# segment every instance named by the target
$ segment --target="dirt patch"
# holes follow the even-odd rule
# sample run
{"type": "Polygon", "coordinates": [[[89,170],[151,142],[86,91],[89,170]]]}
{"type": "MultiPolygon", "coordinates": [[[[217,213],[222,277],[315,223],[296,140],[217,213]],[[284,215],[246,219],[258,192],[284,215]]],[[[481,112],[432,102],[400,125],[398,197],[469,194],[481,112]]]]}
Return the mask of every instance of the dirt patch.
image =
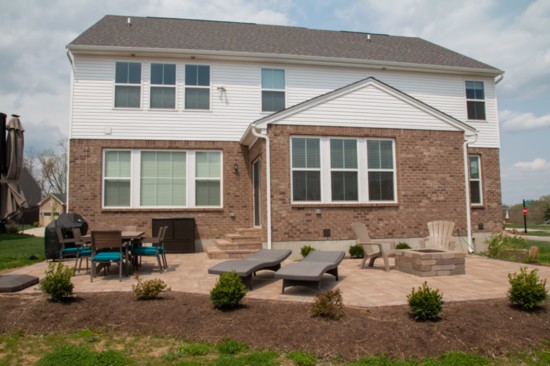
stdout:
{"type": "Polygon", "coordinates": [[[355,359],[364,355],[383,354],[398,358],[409,357],[435,356],[448,351],[473,351],[485,355],[496,356],[515,351],[524,351],[543,346],[543,341],[550,341],[550,313],[547,306],[535,312],[523,312],[509,306],[505,300],[448,303],[444,305],[442,320],[435,322],[417,323],[409,317],[407,305],[373,308],[346,308],[344,318],[334,321],[311,317],[309,311],[310,305],[250,299],[245,299],[243,308],[225,312],[213,309],[208,296],[182,293],[168,293],[162,300],[136,301],[132,293],[81,293],[71,302],[64,304],[50,302],[42,295],[21,295],[5,294],[0,296],[0,332],[7,333],[18,331],[34,334],[67,332],[84,328],[97,329],[124,335],[162,335],[214,342],[227,338],[232,338],[258,348],[268,347],[279,351],[302,350],[315,353],[321,357],[341,357],[345,359],[355,359]]]}

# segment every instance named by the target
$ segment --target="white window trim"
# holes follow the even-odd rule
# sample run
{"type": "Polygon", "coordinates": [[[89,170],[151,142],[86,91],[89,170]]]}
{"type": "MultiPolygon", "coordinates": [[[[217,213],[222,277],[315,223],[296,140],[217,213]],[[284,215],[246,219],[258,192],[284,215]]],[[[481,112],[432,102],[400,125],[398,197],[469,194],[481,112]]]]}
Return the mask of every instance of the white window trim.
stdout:
{"type": "Polygon", "coordinates": [[[144,67],[143,68],[144,63],[139,61],[115,61],[113,71],[113,87],[112,108],[115,110],[143,110],[143,95],[144,67]],[[135,87],[139,86],[140,90],[140,107],[117,107],[115,103],[116,95],[116,86],[135,86],[135,87]],[[131,63],[137,63],[141,64],[140,84],[124,83],[116,83],[116,64],[120,62],[131,63]]]}
{"type": "MultiPolygon", "coordinates": [[[[210,209],[223,208],[224,201],[223,190],[224,185],[223,168],[223,150],[182,150],[144,149],[104,149],[102,159],[102,184],[101,205],[102,209],[123,209],[127,210],[136,209],[196,209],[210,209]],[[182,206],[145,206],[140,205],[140,198],[141,154],[142,151],[175,152],[186,152],[186,205],[182,206]],[[130,166],[130,183],[130,206],[105,206],[105,156],[108,151],[129,151],[131,155],[130,166]],[[216,206],[196,206],[195,188],[196,174],[195,152],[215,152],[220,154],[220,205],[216,206]]],[[[215,180],[215,178],[208,178],[208,180],[215,180]]]]}
{"type": "Polygon", "coordinates": [[[278,111],[263,111],[263,91],[284,92],[284,106],[283,110],[288,107],[287,92],[287,69],[285,68],[273,66],[274,67],[266,66],[260,68],[259,72],[260,84],[259,82],[260,92],[260,102],[259,109],[261,114],[269,115],[278,111]],[[262,70],[268,70],[266,69],[281,70],[284,72],[284,77],[285,89],[277,89],[263,88],[262,83],[262,70]]]}
{"type": "Polygon", "coordinates": [[[178,81],[178,63],[162,62],[150,62],[149,65],[149,102],[148,109],[154,111],[173,111],[177,110],[178,106],[178,87],[177,89],[178,81]],[[154,64],[171,65],[175,65],[175,84],[172,85],[168,84],[152,84],[152,65],[154,64]],[[152,93],[152,88],[174,88],[174,108],[157,108],[151,107],[152,93]]]}
{"type": "Polygon", "coordinates": [[[187,63],[183,65],[183,96],[182,107],[183,111],[202,112],[211,112],[212,110],[213,97],[212,86],[212,65],[208,64],[196,63],[187,63]],[[209,66],[209,85],[207,86],[191,85],[187,85],[185,76],[186,72],[186,66],[209,66]],[[186,93],[188,88],[193,89],[205,89],[209,91],[209,109],[204,109],[186,108],[186,93]]]}
{"type": "MultiPolygon", "coordinates": [[[[474,157],[476,158],[478,163],[479,177],[478,179],[472,179],[471,176],[471,169],[468,169],[469,177],[470,182],[474,181],[478,181],[479,183],[479,192],[480,202],[478,203],[473,203],[470,196],[470,205],[476,207],[483,206],[484,199],[483,194],[482,170],[481,161],[481,155],[472,154],[468,155],[468,159],[474,157]]],[[[471,189],[471,184],[470,186],[470,191],[471,189]]]]}
{"type": "Polygon", "coordinates": [[[465,80],[464,85],[464,89],[466,100],[466,118],[468,121],[475,122],[482,122],[487,121],[487,103],[486,99],[487,99],[485,94],[486,90],[485,86],[485,82],[481,80],[465,80]],[[469,101],[476,102],[483,102],[484,104],[484,109],[485,119],[470,119],[468,115],[468,102],[471,102],[469,101]],[[467,88],[466,86],[467,82],[481,82],[483,86],[484,99],[476,99],[468,98],[467,93],[467,88]]]}
{"type": "Polygon", "coordinates": [[[356,138],[333,136],[304,136],[296,135],[289,137],[290,159],[290,175],[291,187],[290,192],[291,204],[302,205],[334,204],[343,205],[372,204],[398,204],[397,191],[397,185],[396,144],[395,139],[389,138],[356,138]],[[332,171],[330,164],[330,139],[352,139],[357,140],[358,182],[358,201],[332,201],[331,173],[332,171]],[[292,165],[293,158],[292,147],[292,138],[315,138],[320,140],[320,157],[321,161],[320,168],[298,168],[294,169],[292,165]],[[321,197],[321,201],[295,201],[293,195],[294,190],[293,173],[295,171],[320,171],[321,197]],[[368,171],[393,171],[393,178],[394,200],[389,201],[373,200],[369,200],[368,171]],[[384,141],[392,141],[393,169],[368,169],[367,144],[367,140],[384,141]]]}

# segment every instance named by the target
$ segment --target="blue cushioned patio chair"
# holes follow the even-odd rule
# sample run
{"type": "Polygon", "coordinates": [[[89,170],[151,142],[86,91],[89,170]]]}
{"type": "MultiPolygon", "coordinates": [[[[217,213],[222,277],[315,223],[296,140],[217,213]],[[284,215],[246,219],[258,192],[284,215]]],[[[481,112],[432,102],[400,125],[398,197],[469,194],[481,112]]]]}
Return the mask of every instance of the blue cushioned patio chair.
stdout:
{"type": "MultiPolygon", "coordinates": [[[[77,256],[76,261],[80,260],[80,263],[78,267],[78,271],[80,271],[82,267],[82,260],[86,258],[86,272],[89,268],[89,259],[91,256],[91,250],[90,241],[83,240],[82,235],[80,228],[72,228],[73,236],[75,241],[75,245],[80,249],[77,256]]],[[[76,262],[75,265],[75,274],[77,270],[76,262]]]]}
{"type": "Polygon", "coordinates": [[[91,277],[91,282],[95,276],[96,268],[96,264],[108,265],[114,262],[119,263],[119,279],[121,282],[122,274],[122,269],[124,265],[125,257],[125,249],[123,246],[121,235],[121,231],[92,231],[91,234],[92,241],[91,260],[92,264],[91,277]]]}
{"type": "Polygon", "coordinates": [[[140,258],[144,256],[156,256],[159,267],[161,272],[167,269],[166,252],[164,246],[164,240],[166,232],[168,228],[167,226],[160,227],[156,237],[146,238],[141,239],[142,246],[136,247],[132,247],[132,255],[135,259],[134,258],[134,263],[138,263],[138,257],[140,258]],[[145,246],[142,244],[151,244],[151,246],[145,246]]]}
{"type": "Polygon", "coordinates": [[[58,240],[61,246],[60,248],[59,259],[61,261],[68,257],[75,257],[75,264],[73,274],[76,273],[78,260],[79,260],[82,248],[77,242],[73,236],[73,238],[67,237],[65,235],[60,227],[56,227],[56,232],[58,240]]]}

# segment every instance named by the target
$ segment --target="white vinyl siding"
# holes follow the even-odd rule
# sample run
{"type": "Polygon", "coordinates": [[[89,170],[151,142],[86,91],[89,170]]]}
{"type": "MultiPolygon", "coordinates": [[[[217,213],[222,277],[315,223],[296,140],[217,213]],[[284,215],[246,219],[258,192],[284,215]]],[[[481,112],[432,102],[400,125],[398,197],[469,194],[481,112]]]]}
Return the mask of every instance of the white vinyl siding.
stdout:
{"type": "Polygon", "coordinates": [[[481,166],[481,159],[479,155],[470,155],[469,157],[470,189],[471,205],[482,205],[483,203],[482,185],[481,166]]]}
{"type": "Polygon", "coordinates": [[[223,153],[219,151],[171,150],[142,150],[135,149],[131,150],[104,150],[103,191],[103,207],[108,208],[182,208],[223,207],[223,190],[222,169],[223,153]]]}
{"type": "Polygon", "coordinates": [[[291,157],[291,175],[292,203],[397,203],[397,188],[395,162],[395,144],[393,139],[349,138],[344,139],[333,137],[291,137],[290,141],[291,157]]]}
{"type": "MultiPolygon", "coordinates": [[[[75,55],[71,124],[71,139],[133,139],[156,140],[239,141],[249,124],[265,116],[261,111],[261,65],[253,62],[221,61],[210,62],[210,111],[185,109],[185,59],[114,58],[84,55],[75,55]],[[113,111],[114,93],[115,62],[141,62],[143,72],[140,105],[150,106],[150,63],[175,63],[177,71],[176,88],[176,109],[168,114],[166,110],[148,110],[117,108],[113,111]]],[[[286,108],[371,76],[441,111],[469,124],[479,131],[478,140],[471,147],[499,147],[498,122],[494,80],[490,77],[468,77],[464,76],[355,68],[270,64],[270,68],[285,69],[285,90],[286,108]],[[486,121],[468,121],[466,111],[465,80],[476,80],[484,82],[486,121]]],[[[300,114],[301,119],[289,118],[285,123],[292,124],[434,130],[453,130],[450,126],[431,116],[378,90],[364,90],[322,108],[316,108],[300,114]]]]}

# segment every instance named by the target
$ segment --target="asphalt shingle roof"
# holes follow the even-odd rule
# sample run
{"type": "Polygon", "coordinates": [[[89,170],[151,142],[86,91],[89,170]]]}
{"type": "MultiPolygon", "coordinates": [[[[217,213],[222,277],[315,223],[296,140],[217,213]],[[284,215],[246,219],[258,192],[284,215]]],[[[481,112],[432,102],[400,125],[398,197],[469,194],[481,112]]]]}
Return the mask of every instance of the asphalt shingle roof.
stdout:
{"type": "Polygon", "coordinates": [[[357,59],[366,61],[441,66],[455,68],[468,68],[501,73],[498,69],[420,38],[371,34],[369,39],[366,33],[320,30],[296,27],[213,21],[165,18],[115,16],[107,15],[71,42],[68,47],[79,46],[99,46],[172,50],[220,51],[242,53],[269,54],[326,58],[357,59]],[[131,17],[131,25],[127,24],[131,17]]]}

